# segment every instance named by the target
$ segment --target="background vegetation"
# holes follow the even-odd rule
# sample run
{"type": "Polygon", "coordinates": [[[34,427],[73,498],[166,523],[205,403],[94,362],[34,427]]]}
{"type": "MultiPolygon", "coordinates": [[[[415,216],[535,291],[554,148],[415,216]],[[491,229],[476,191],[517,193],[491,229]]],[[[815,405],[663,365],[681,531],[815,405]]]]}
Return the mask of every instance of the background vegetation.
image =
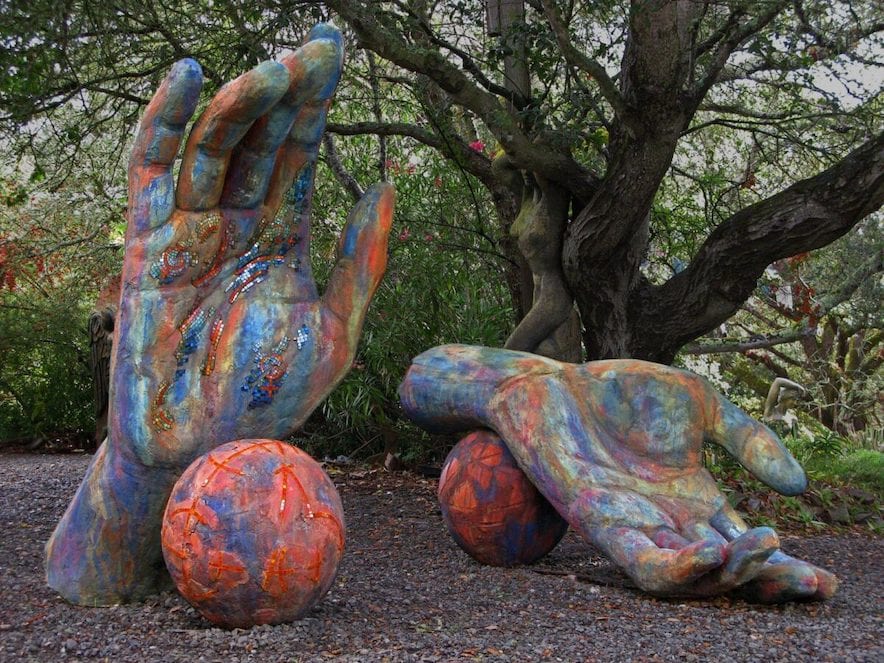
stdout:
{"type": "MultiPolygon", "coordinates": [[[[175,59],[196,56],[208,76],[206,95],[250,65],[297,45],[311,24],[330,15],[321,4],[292,2],[249,3],[233,1],[51,2],[0,2],[0,370],[0,441],[91,435],[93,415],[86,323],[98,295],[121,265],[125,204],[125,161],[134,125],[154,86],[175,59]]],[[[319,279],[330,264],[335,238],[358,189],[383,178],[394,181],[399,195],[389,270],[371,308],[353,371],[306,426],[313,453],[365,457],[396,446],[407,460],[442,456],[451,440],[430,440],[400,420],[395,390],[412,357],[435,344],[457,342],[502,346],[527,308],[518,287],[519,257],[500,213],[500,199],[481,175],[501,149],[493,133],[471,111],[451,104],[435,115],[427,103],[441,93],[428,80],[358,47],[350,32],[349,60],[334,110],[316,194],[314,260],[319,279]]],[[[832,30],[817,37],[796,28],[798,10],[788,10],[746,53],[771,62],[769,76],[754,87],[745,81],[710,101],[680,140],[665,178],[653,198],[649,245],[640,269],[650,282],[662,283],[686,268],[709,233],[742,208],[821,170],[881,127],[880,24],[867,3],[842,3],[830,8],[803,2],[805,24],[832,30]],[[852,46],[839,41],[850,30],[849,11],[862,15],[852,46]],[[792,58],[773,62],[778,49],[792,58]]],[[[787,441],[815,476],[839,474],[881,491],[884,339],[882,335],[882,216],[877,212],[828,247],[772,262],[749,298],[729,320],[683,347],[675,362],[707,376],[740,405],[758,416],[772,379],[785,376],[809,388],[787,441]]],[[[604,165],[610,136],[603,121],[589,121],[594,104],[607,104],[589,84],[571,79],[577,73],[546,53],[555,50],[555,35],[532,24],[525,38],[536,81],[568,81],[539,91],[548,106],[530,106],[558,136],[573,134],[578,157],[592,167],[604,165]]],[[[481,2],[433,4],[439,35],[452,36],[460,24],[472,26],[458,42],[492,76],[501,76],[510,45],[485,33],[481,2]]],[[[594,16],[576,4],[573,24],[597,40],[597,60],[615,68],[624,46],[613,17],[609,33],[592,32],[592,20],[619,15],[622,3],[597,3],[594,16]]]]}

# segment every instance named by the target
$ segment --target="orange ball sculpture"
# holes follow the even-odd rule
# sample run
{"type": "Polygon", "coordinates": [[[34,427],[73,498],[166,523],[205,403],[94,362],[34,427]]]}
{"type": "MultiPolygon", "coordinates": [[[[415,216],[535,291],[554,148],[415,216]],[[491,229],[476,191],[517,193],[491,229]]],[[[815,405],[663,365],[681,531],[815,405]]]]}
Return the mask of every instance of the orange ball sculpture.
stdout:
{"type": "Polygon", "coordinates": [[[440,478],[438,495],[444,520],[458,545],[479,562],[495,566],[509,566],[532,563],[549,553],[559,542],[567,530],[568,525],[519,468],[504,442],[493,431],[481,430],[468,434],[449,452],[440,478]]]}
{"type": "Polygon", "coordinates": [[[344,548],[345,531],[342,506],[337,490],[321,466],[306,453],[290,445],[275,440],[242,440],[224,444],[193,462],[176,483],[165,511],[162,530],[162,545],[165,562],[180,593],[210,622],[229,628],[289,622],[299,618],[321,599],[333,583],[344,548]]]}

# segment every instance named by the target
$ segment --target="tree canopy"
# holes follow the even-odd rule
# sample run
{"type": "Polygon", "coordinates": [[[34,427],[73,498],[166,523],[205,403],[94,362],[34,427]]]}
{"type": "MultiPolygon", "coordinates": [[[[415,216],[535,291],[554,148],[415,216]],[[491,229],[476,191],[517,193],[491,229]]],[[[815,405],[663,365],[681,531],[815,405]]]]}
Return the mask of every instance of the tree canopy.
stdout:
{"type": "MultiPolygon", "coordinates": [[[[861,319],[843,303],[880,281],[882,242],[879,209],[884,199],[884,140],[881,133],[882,13],[874,0],[617,1],[531,0],[400,0],[391,2],[194,0],[14,1],[0,2],[0,136],[7,159],[1,192],[14,219],[51,199],[61,212],[77,188],[91,192],[93,216],[66,226],[68,236],[0,230],[6,264],[29,264],[57,249],[75,253],[97,237],[118,252],[127,141],[151,92],[175,59],[194,56],[203,66],[210,92],[249,66],[298,45],[315,20],[334,20],[346,30],[349,61],[332,117],[323,157],[333,181],[316,200],[332,222],[342,201],[378,179],[394,179],[407,196],[396,223],[416,236],[395,244],[402,260],[427,267],[437,255],[450,279],[474,278],[472,286],[429,295],[435,320],[417,343],[476,340],[571,359],[634,357],[671,363],[678,353],[730,349],[767,358],[753,363],[766,378],[788,371],[788,361],[768,355],[788,341],[812,354],[811,341],[824,345],[814,356],[836,352],[862,329],[865,356],[876,356],[880,309],[861,319]],[[824,270],[825,258],[798,269],[801,284],[817,278],[811,310],[768,310],[770,286],[801,290],[785,260],[827,245],[862,223],[862,237],[839,245],[849,279],[824,270]],[[511,298],[517,324],[503,334],[476,327],[462,334],[440,321],[458,306],[471,311],[496,272],[511,298]]],[[[389,297],[418,302],[417,290],[403,291],[394,256],[389,297]]],[[[490,302],[500,322],[498,289],[490,302]]],[[[396,356],[418,350],[405,343],[396,356]]]]}

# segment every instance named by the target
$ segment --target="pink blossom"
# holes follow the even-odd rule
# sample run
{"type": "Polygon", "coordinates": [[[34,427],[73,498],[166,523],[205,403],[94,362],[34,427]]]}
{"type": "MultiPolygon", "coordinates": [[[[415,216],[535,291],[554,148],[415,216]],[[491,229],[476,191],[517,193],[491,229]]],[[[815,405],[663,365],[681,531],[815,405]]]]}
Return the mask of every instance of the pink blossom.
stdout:
{"type": "Polygon", "coordinates": [[[485,145],[483,141],[479,140],[476,140],[470,143],[469,142],[469,147],[473,150],[480,153],[484,153],[485,149],[485,145]]]}
{"type": "Polygon", "coordinates": [[[398,238],[399,240],[404,242],[405,241],[409,239],[411,233],[410,232],[409,228],[406,227],[399,233],[398,238]]]}

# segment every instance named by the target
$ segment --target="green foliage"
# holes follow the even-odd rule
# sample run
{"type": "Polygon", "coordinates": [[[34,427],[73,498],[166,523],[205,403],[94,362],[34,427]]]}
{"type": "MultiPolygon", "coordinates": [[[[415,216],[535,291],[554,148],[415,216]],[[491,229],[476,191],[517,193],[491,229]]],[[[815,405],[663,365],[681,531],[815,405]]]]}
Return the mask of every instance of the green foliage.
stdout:
{"type": "Polygon", "coordinates": [[[815,530],[827,526],[861,525],[879,533],[884,526],[884,454],[880,450],[852,449],[850,440],[828,431],[816,435],[810,434],[784,437],[784,441],[791,452],[805,469],[809,480],[808,490],[801,495],[793,497],[780,496],[756,479],[728,455],[713,445],[708,445],[706,456],[707,467],[717,479],[732,505],[745,514],[753,526],[767,525],[815,530]]]}
{"type": "Polygon", "coordinates": [[[757,288],[742,310],[702,342],[725,350],[700,357],[686,355],[680,359],[693,370],[704,369],[727,375],[729,397],[760,418],[770,384],[778,377],[786,377],[804,386],[808,393],[790,410],[802,429],[813,432],[811,438],[820,439],[828,435],[843,439],[845,448],[880,446],[884,411],[880,397],[884,384],[884,335],[883,282],[881,276],[884,235],[880,213],[867,218],[843,238],[824,248],[773,263],[762,277],[757,288]],[[740,345],[788,334],[787,342],[746,349],[740,345]]]}
{"type": "MultiPolygon", "coordinates": [[[[395,143],[388,144],[388,169],[397,188],[397,206],[390,241],[388,268],[369,310],[353,369],[321,407],[326,445],[313,445],[324,454],[351,453],[359,448],[364,456],[382,449],[379,431],[395,428],[398,436],[408,441],[401,449],[404,456],[422,456],[429,439],[400,421],[396,391],[413,357],[434,345],[454,342],[500,346],[511,328],[512,314],[508,293],[500,278],[504,259],[497,253],[493,230],[484,221],[492,216],[487,199],[474,197],[475,183],[426,150],[407,150],[395,143]],[[342,435],[350,438],[348,447],[340,444],[342,435]]],[[[313,260],[318,282],[323,282],[333,262],[333,252],[340,224],[316,223],[313,241],[313,260]]],[[[316,216],[320,219],[340,219],[349,204],[328,173],[320,171],[316,216]]],[[[343,155],[359,179],[369,182],[375,175],[349,159],[346,149],[343,155]]]]}
{"type": "Polygon", "coordinates": [[[72,430],[89,431],[95,427],[90,374],[88,363],[89,349],[86,327],[89,311],[78,292],[62,289],[48,293],[51,297],[33,297],[34,293],[23,287],[21,293],[0,292],[0,328],[4,329],[0,341],[0,356],[4,357],[0,370],[0,439],[26,437],[72,430]]]}
{"type": "Polygon", "coordinates": [[[816,434],[794,436],[787,436],[784,440],[790,451],[803,466],[814,460],[830,460],[844,453],[850,443],[846,438],[828,430],[824,430],[816,434]]]}
{"type": "MultiPolygon", "coordinates": [[[[73,348],[83,349],[83,317],[103,278],[117,267],[124,223],[126,142],[150,94],[175,59],[194,56],[204,66],[206,95],[250,65],[297,45],[314,21],[329,18],[324,4],[289,0],[254,3],[231,0],[169,4],[150,0],[101,2],[5,2],[0,37],[0,132],[7,164],[24,172],[0,174],[0,300],[3,343],[11,349],[0,373],[9,386],[0,386],[11,430],[32,430],[46,409],[70,413],[70,426],[79,425],[81,408],[51,404],[46,385],[81,363],[73,348]],[[42,319],[64,334],[49,340],[33,331],[42,319]],[[27,396],[39,384],[45,395],[27,396]]],[[[424,48],[460,66],[469,79],[499,82],[504,80],[504,61],[523,45],[533,77],[533,99],[510,118],[501,99],[482,117],[432,89],[427,76],[416,76],[378,57],[376,77],[351,33],[346,73],[333,110],[333,122],[350,126],[371,120],[429,134],[438,151],[420,148],[410,138],[361,135],[336,138],[344,166],[362,186],[392,176],[400,193],[389,270],[369,314],[354,369],[323,408],[332,439],[352,430],[366,440],[375,439],[379,426],[398,426],[395,389],[412,356],[434,345],[454,341],[500,345],[512,325],[509,295],[500,276],[508,267],[487,184],[463,174],[471,142],[496,150],[489,118],[521,125],[530,141],[573,156],[602,179],[624,131],[595,78],[565,58],[537,3],[526,4],[526,19],[508,39],[489,37],[483,29],[484,4],[473,0],[425,5],[433,12],[426,26],[410,10],[422,3],[363,3],[412,48],[424,48]]],[[[784,6],[776,19],[744,38],[680,139],[670,170],[654,200],[645,276],[660,284],[685,266],[714,229],[731,214],[828,165],[880,129],[881,97],[856,71],[880,52],[877,2],[831,3],[815,1],[784,6]]],[[[874,273],[857,287],[857,296],[832,308],[839,332],[811,366],[796,343],[755,358],[722,359],[714,366],[733,399],[749,408],[760,404],[773,375],[785,372],[814,391],[812,400],[835,431],[867,435],[880,426],[881,354],[881,282],[874,273]]],[[[612,76],[620,70],[631,17],[623,2],[559,3],[573,43],[612,76]]],[[[846,269],[880,248],[880,220],[804,264],[798,278],[815,289],[815,300],[838,290],[846,269]]],[[[328,272],[336,236],[352,200],[326,170],[316,197],[314,264],[320,278],[328,272]]],[[[699,19],[695,43],[711,42],[693,58],[699,77],[716,56],[716,33],[768,9],[766,3],[750,2],[744,8],[710,4],[699,19]]],[[[745,312],[723,333],[743,339],[794,328],[808,320],[776,317],[760,289],[751,303],[766,321],[745,312]]],[[[797,451],[815,459],[837,441],[814,440],[797,451]]]]}
{"type": "MultiPolygon", "coordinates": [[[[6,160],[19,168],[0,173],[5,190],[18,192],[0,208],[0,390],[0,440],[80,431],[88,435],[95,427],[87,325],[92,304],[107,275],[119,269],[120,248],[117,230],[122,210],[113,171],[107,173],[81,172],[65,180],[48,178],[29,162],[6,160]]],[[[96,149],[94,155],[97,160],[102,153],[96,149]]]]}
{"type": "Polygon", "coordinates": [[[884,499],[884,452],[866,449],[852,450],[844,455],[829,457],[812,457],[806,463],[806,469],[811,473],[832,480],[855,485],[875,493],[879,500],[884,499]]]}

